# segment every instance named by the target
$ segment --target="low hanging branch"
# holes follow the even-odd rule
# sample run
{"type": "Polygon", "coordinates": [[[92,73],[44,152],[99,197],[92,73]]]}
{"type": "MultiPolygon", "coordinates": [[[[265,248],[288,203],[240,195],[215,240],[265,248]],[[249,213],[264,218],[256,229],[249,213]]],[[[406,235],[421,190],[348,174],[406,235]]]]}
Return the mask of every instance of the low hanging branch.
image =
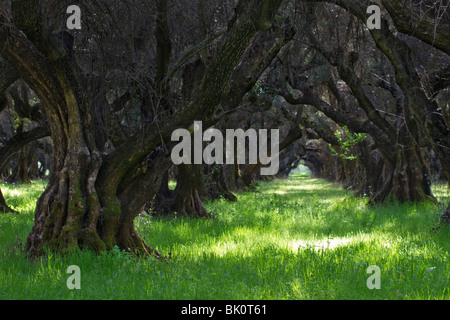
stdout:
{"type": "Polygon", "coordinates": [[[0,149],[0,173],[11,159],[12,156],[18,152],[26,145],[36,140],[50,136],[50,129],[47,127],[37,127],[26,132],[20,133],[16,135],[12,138],[4,143],[4,144],[0,149]]]}

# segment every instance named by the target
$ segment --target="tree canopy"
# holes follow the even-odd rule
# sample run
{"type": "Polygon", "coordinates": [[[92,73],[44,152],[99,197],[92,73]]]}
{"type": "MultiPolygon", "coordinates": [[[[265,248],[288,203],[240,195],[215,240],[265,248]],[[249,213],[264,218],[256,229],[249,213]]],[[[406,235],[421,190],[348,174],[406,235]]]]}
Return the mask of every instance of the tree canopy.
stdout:
{"type": "MultiPolygon", "coordinates": [[[[301,162],[309,167],[314,175],[339,182],[359,195],[369,195],[372,204],[389,201],[414,202],[434,199],[431,189],[433,179],[445,180],[450,188],[450,44],[449,40],[450,14],[448,1],[275,0],[230,0],[78,1],[81,17],[79,28],[68,28],[70,1],[40,0],[11,0],[0,3],[0,175],[22,182],[48,174],[49,184],[37,203],[34,226],[26,242],[26,249],[32,258],[48,247],[62,253],[78,248],[88,248],[96,251],[109,250],[116,246],[135,254],[162,256],[144,242],[134,229],[134,218],[145,209],[153,214],[179,214],[187,216],[210,217],[202,203],[204,199],[222,197],[235,202],[234,190],[253,187],[257,180],[273,178],[259,175],[263,162],[240,164],[173,164],[170,154],[176,144],[171,137],[176,129],[186,129],[193,134],[194,121],[202,121],[204,129],[279,130],[279,153],[268,151],[279,158],[280,168],[277,178],[285,176],[301,162]],[[368,19],[377,19],[380,28],[368,26],[368,19]],[[371,5],[381,9],[379,16],[367,10],[371,5]],[[167,184],[173,177],[178,183],[173,191],[167,184]]],[[[11,210],[0,196],[0,210],[11,210]]],[[[449,221],[450,207],[442,216],[442,221],[449,221]]]]}

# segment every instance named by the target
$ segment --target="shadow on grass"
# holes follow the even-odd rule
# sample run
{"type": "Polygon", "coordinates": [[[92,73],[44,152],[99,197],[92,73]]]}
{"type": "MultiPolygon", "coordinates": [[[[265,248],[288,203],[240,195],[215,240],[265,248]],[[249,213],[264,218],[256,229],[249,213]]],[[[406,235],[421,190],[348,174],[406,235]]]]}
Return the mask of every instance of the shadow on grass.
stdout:
{"type": "MultiPolygon", "coordinates": [[[[448,288],[450,231],[446,228],[432,234],[431,229],[437,208],[430,204],[409,204],[366,207],[366,199],[354,198],[351,193],[326,182],[302,177],[260,184],[258,193],[240,193],[238,203],[231,203],[221,200],[205,204],[213,214],[213,219],[172,219],[141,217],[136,220],[137,229],[151,247],[156,247],[164,254],[173,253],[173,261],[166,263],[130,259],[119,252],[97,254],[86,252],[64,259],[58,257],[55,264],[50,258],[40,264],[30,265],[18,255],[0,261],[0,276],[4,270],[14,270],[15,277],[9,277],[7,272],[3,273],[2,296],[21,298],[144,299],[255,299],[358,299],[449,298],[448,288]],[[83,271],[82,290],[73,294],[67,290],[65,272],[68,264],[79,265],[83,271]],[[367,290],[367,267],[373,264],[379,265],[383,270],[382,291],[367,290]]],[[[25,235],[24,226],[31,226],[32,215],[0,217],[1,230],[12,230],[2,239],[2,245],[14,239],[18,230],[25,235]]],[[[24,194],[11,195],[18,201],[30,195],[24,194]]]]}
{"type": "MultiPolygon", "coordinates": [[[[348,192],[321,180],[300,177],[288,180],[279,180],[259,185],[257,193],[243,193],[238,195],[239,201],[235,203],[230,203],[223,200],[207,203],[206,207],[213,213],[213,220],[184,219],[150,219],[149,229],[142,224],[140,230],[150,244],[154,243],[166,248],[175,244],[186,246],[202,247],[206,243],[217,243],[229,241],[243,242],[247,237],[259,241],[284,241],[300,239],[313,239],[317,241],[330,238],[344,238],[358,234],[370,234],[380,238],[395,238],[399,236],[414,234],[417,239],[436,238],[432,231],[438,220],[438,208],[430,203],[408,204],[393,204],[368,207],[367,203],[368,199],[354,197],[352,193],[348,192]]],[[[443,230],[443,241],[448,238],[448,231],[443,230]]]]}

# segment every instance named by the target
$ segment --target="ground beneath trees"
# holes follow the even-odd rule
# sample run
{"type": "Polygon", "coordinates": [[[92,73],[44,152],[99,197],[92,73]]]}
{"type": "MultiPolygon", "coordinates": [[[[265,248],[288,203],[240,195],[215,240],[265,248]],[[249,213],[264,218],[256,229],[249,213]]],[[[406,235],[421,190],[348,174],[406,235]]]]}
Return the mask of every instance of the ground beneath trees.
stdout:
{"type": "Polygon", "coordinates": [[[155,260],[137,260],[118,250],[98,255],[88,252],[80,252],[64,258],[50,254],[31,265],[20,250],[32,226],[35,201],[45,186],[45,182],[35,182],[30,186],[0,185],[9,205],[22,213],[18,215],[0,214],[0,299],[224,299],[251,299],[450,299],[449,283],[450,273],[450,228],[446,227],[436,232],[432,230],[450,197],[445,186],[434,186],[434,192],[443,205],[427,203],[366,207],[368,199],[352,197],[352,193],[325,181],[298,175],[289,179],[260,184],[256,193],[240,193],[236,204],[221,200],[205,204],[214,217],[210,220],[178,219],[156,219],[143,215],[136,220],[137,228],[148,244],[167,255],[172,251],[172,260],[168,263],[155,260]],[[78,265],[81,271],[81,290],[68,290],[66,284],[68,276],[66,270],[71,265],[78,265]],[[367,285],[367,268],[376,264],[380,269],[381,290],[368,290],[367,285]]]}

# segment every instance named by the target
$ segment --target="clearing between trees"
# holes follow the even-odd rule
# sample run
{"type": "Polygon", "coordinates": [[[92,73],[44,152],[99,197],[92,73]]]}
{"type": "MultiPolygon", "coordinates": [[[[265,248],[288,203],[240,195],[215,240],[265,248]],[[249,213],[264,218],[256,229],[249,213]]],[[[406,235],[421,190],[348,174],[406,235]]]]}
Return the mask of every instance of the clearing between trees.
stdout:
{"type": "Polygon", "coordinates": [[[31,264],[23,250],[23,244],[32,227],[36,200],[45,188],[45,181],[35,181],[32,185],[16,186],[0,184],[10,206],[22,214],[0,214],[0,299],[105,299],[200,300],[344,299],[450,299],[449,277],[450,227],[444,226],[434,232],[440,214],[450,198],[446,185],[433,185],[433,192],[440,203],[395,204],[368,206],[368,198],[354,197],[353,193],[326,181],[299,174],[286,179],[260,183],[256,191],[238,193],[238,202],[229,202],[223,199],[205,203],[205,207],[212,213],[212,219],[175,218],[155,218],[143,213],[135,219],[136,229],[146,242],[171,259],[166,261],[149,258],[138,259],[118,249],[98,254],[88,251],[80,251],[64,256],[48,253],[31,264]],[[69,275],[66,271],[73,264],[81,269],[81,290],[69,290],[66,285],[69,275]],[[381,289],[368,290],[367,281],[371,275],[367,271],[370,266],[379,266],[381,289]]]}

